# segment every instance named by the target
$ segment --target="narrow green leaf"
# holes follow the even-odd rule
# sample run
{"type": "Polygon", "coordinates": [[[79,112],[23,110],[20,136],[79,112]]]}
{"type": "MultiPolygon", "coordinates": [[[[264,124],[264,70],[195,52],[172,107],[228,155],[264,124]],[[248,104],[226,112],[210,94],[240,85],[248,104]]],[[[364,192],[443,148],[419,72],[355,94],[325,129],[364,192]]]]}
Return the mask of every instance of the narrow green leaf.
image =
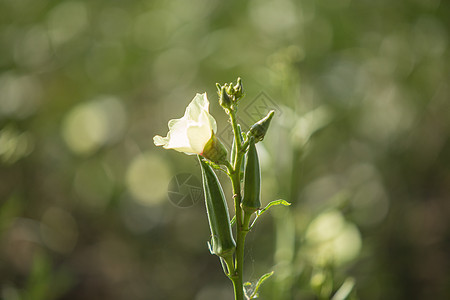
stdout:
{"type": "Polygon", "coordinates": [[[207,160],[203,160],[206,164],[212,167],[213,169],[222,171],[223,172],[227,174],[227,171],[225,170],[219,165],[211,161],[207,160]]]}
{"type": "Polygon", "coordinates": [[[251,296],[250,295],[250,299],[254,299],[257,298],[258,294],[258,291],[263,282],[269,278],[274,274],[274,271],[267,273],[261,276],[257,282],[255,286],[255,288],[251,296]]]}
{"type": "Polygon", "coordinates": [[[230,226],[233,226],[236,222],[236,215],[234,216],[233,217],[230,222],[230,226]]]}
{"type": "Polygon", "coordinates": [[[287,201],[282,199],[278,199],[271,202],[264,208],[262,210],[258,211],[257,216],[259,216],[263,214],[265,212],[270,208],[273,206],[283,205],[284,206],[289,206],[292,204],[288,202],[287,201]]]}
{"type": "Polygon", "coordinates": [[[243,141],[247,139],[247,135],[246,132],[242,132],[241,130],[241,140],[243,141]]]}
{"type": "Polygon", "coordinates": [[[270,208],[273,206],[283,205],[284,206],[289,206],[292,204],[282,199],[278,199],[271,202],[264,208],[263,209],[256,212],[256,216],[249,228],[252,229],[254,225],[259,217],[260,216],[270,208]]]}

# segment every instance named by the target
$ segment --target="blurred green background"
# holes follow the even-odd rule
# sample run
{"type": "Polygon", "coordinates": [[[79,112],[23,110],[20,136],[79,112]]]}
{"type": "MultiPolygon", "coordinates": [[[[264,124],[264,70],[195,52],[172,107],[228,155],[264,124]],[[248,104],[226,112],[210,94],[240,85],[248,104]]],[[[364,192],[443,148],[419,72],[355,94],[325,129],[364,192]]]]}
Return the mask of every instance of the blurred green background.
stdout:
{"type": "MultiPolygon", "coordinates": [[[[450,131],[449,2],[437,0],[359,1],[355,0],[149,1],[136,0],[118,1],[0,0],[0,300],[98,299],[232,299],[232,289],[215,256],[210,255],[205,244],[210,237],[204,205],[201,201],[183,209],[169,201],[168,184],[176,174],[189,173],[201,178],[195,158],[153,146],[152,136],[167,133],[167,120],[183,116],[185,107],[197,92],[207,92],[223,139],[227,143],[227,120],[217,101],[215,83],[231,82],[241,75],[246,93],[241,105],[241,118],[244,128],[272,107],[278,111],[265,141],[259,145],[263,176],[263,203],[282,198],[292,202],[291,208],[275,208],[261,220],[247,238],[245,278],[252,281],[272,269],[276,274],[261,289],[261,299],[358,299],[450,299],[450,131]]],[[[220,176],[226,190],[230,188],[227,178],[220,176]]]]}

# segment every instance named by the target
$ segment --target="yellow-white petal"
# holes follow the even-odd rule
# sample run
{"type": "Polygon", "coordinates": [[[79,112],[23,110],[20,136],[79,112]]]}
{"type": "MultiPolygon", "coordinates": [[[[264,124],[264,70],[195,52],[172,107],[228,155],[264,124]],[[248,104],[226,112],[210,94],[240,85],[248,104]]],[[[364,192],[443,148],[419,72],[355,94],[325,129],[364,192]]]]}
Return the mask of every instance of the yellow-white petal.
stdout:
{"type": "Polygon", "coordinates": [[[201,154],[206,144],[211,137],[212,133],[212,129],[210,125],[208,116],[207,112],[203,111],[200,115],[199,121],[191,124],[187,129],[187,136],[194,154],[195,153],[201,154]]]}
{"type": "Polygon", "coordinates": [[[197,121],[202,111],[205,111],[209,113],[209,101],[208,101],[206,93],[201,94],[197,93],[193,100],[191,102],[186,109],[185,113],[183,118],[187,118],[190,120],[197,121]]]}
{"type": "Polygon", "coordinates": [[[215,120],[209,113],[209,103],[205,92],[202,94],[197,94],[188,106],[183,117],[179,119],[174,119],[169,121],[169,131],[166,138],[158,135],[154,137],[154,143],[158,146],[162,146],[166,149],[171,149],[188,154],[201,154],[204,147],[211,137],[213,132],[217,132],[217,125],[215,120]]]}

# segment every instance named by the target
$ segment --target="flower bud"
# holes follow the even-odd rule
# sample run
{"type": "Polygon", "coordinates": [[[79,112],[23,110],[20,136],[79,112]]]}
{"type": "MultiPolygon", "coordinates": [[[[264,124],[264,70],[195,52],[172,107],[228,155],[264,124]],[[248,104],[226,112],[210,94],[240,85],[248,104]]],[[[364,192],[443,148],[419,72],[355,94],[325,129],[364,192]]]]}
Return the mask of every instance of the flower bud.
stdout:
{"type": "Polygon", "coordinates": [[[237,84],[235,85],[233,89],[234,89],[234,94],[236,99],[238,99],[242,97],[244,93],[243,92],[243,88],[241,79],[240,76],[237,80],[237,84]]]}
{"type": "Polygon", "coordinates": [[[271,110],[264,118],[254,124],[250,129],[248,133],[249,136],[253,136],[255,139],[255,143],[256,143],[264,139],[264,137],[269,127],[272,118],[274,114],[274,110],[271,110]]]}
{"type": "Polygon", "coordinates": [[[222,86],[220,91],[219,98],[219,104],[225,109],[230,109],[232,104],[232,100],[231,98],[226,91],[226,87],[224,86],[222,86]]]}
{"type": "Polygon", "coordinates": [[[224,85],[226,89],[226,92],[230,95],[234,95],[234,91],[233,84],[232,82],[229,83],[224,85]]]}
{"type": "Polygon", "coordinates": [[[203,188],[207,212],[212,238],[211,248],[213,253],[221,257],[228,257],[234,253],[236,245],[232,234],[228,209],[223,191],[217,177],[209,165],[199,157],[202,173],[203,188]]]}
{"type": "Polygon", "coordinates": [[[242,202],[242,207],[246,213],[247,212],[252,213],[260,209],[261,205],[260,196],[260,183],[261,179],[259,161],[257,151],[255,145],[255,139],[251,138],[248,151],[246,155],[246,163],[244,177],[244,192],[242,202]]]}
{"type": "Polygon", "coordinates": [[[210,139],[203,148],[203,152],[199,154],[211,161],[218,164],[223,164],[226,162],[228,153],[227,150],[223,144],[217,137],[213,132],[210,139]]]}

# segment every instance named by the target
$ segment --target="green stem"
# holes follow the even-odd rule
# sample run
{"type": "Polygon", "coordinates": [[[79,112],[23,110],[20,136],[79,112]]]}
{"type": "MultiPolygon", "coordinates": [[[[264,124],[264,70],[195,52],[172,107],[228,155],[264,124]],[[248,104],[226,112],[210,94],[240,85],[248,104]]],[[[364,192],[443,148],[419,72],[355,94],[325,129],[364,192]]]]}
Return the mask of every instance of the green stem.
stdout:
{"type": "MultiPolygon", "coordinates": [[[[241,151],[242,145],[239,131],[237,123],[236,114],[235,110],[231,110],[229,114],[234,135],[235,142],[236,144],[236,148],[237,154],[241,151]]],[[[238,157],[238,155],[236,157],[237,159],[238,157]]],[[[236,163],[235,166],[236,168],[236,163]]]]}
{"type": "Polygon", "coordinates": [[[233,282],[235,295],[235,300],[244,300],[243,289],[243,260],[244,248],[245,234],[242,233],[242,210],[240,206],[241,197],[240,192],[239,170],[233,173],[231,178],[233,185],[234,202],[235,206],[236,218],[236,238],[237,236],[236,245],[236,258],[235,267],[236,265],[235,274],[236,278],[233,282]]]}
{"type": "Polygon", "coordinates": [[[235,300],[244,300],[243,277],[244,255],[244,250],[245,238],[248,232],[249,217],[245,213],[243,221],[243,213],[241,205],[240,167],[244,153],[236,119],[235,111],[231,109],[230,116],[231,122],[234,134],[234,137],[236,145],[236,158],[234,162],[234,166],[227,166],[233,189],[233,194],[236,217],[236,243],[235,272],[230,277],[233,283],[235,296],[235,300]]]}
{"type": "MultiPolygon", "coordinates": [[[[239,227],[241,227],[237,234],[237,243],[236,252],[236,269],[241,285],[243,282],[243,275],[244,257],[244,253],[245,239],[247,234],[249,230],[248,225],[249,225],[250,215],[244,213],[244,217],[242,226],[239,227]]],[[[243,292],[243,285],[241,289],[243,292]]],[[[238,299],[240,298],[235,298],[238,299]]]]}

